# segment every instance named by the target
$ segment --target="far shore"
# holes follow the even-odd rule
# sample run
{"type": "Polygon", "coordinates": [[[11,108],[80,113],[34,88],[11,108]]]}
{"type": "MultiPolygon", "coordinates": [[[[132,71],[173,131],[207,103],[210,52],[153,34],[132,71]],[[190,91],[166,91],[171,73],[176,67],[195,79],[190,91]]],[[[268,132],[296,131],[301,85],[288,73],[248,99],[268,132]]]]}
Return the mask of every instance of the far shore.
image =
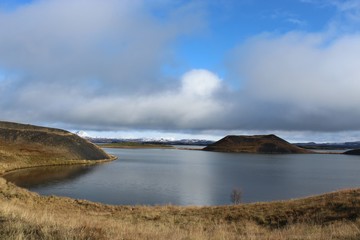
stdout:
{"type": "MultiPolygon", "coordinates": [[[[203,150],[203,148],[195,148],[187,147],[187,145],[182,145],[184,146],[180,147],[158,143],[128,142],[118,142],[114,143],[94,143],[101,148],[109,148],[130,149],[167,149],[188,150],[203,150]]],[[[324,149],[318,148],[320,149],[311,148],[313,149],[306,149],[310,151],[308,154],[344,154],[341,151],[337,152],[332,151],[332,149],[324,149]]],[[[243,152],[235,152],[240,154],[243,152]]],[[[333,149],[336,150],[341,150],[339,149],[333,149]]],[[[205,147],[207,146],[202,146],[205,147]]],[[[345,149],[344,152],[346,151],[345,149]]],[[[258,153],[253,153],[256,154],[258,153]]]]}
{"type": "Polygon", "coordinates": [[[118,142],[116,143],[111,143],[97,144],[99,147],[104,148],[116,148],[135,149],[144,149],[151,148],[170,149],[176,149],[174,146],[161,144],[144,143],[136,142],[118,142]]]}

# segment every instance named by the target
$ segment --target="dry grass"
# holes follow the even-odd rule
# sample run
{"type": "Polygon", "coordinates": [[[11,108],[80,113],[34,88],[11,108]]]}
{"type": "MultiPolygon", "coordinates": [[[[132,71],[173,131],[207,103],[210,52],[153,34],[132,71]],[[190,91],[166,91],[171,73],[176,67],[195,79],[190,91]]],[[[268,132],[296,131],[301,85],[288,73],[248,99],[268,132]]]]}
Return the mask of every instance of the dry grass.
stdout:
{"type": "Polygon", "coordinates": [[[4,168],[4,164],[13,164],[15,163],[25,167],[31,165],[43,165],[48,161],[53,161],[80,160],[84,159],[91,160],[108,159],[109,157],[102,149],[82,138],[76,135],[66,131],[57,129],[34,126],[0,121],[0,160],[3,169],[8,169],[7,165],[4,168]]]}
{"type": "Polygon", "coordinates": [[[199,207],[155,206],[112,206],[61,197],[44,197],[17,187],[1,178],[0,183],[0,239],[201,239],[325,239],[360,239],[360,221],[357,217],[360,213],[360,190],[347,190],[309,198],[282,202],[247,204],[235,206],[199,207]]]}
{"type": "Polygon", "coordinates": [[[65,149],[45,146],[40,144],[14,144],[6,143],[0,140],[0,174],[5,173],[3,172],[14,170],[33,167],[46,166],[62,165],[85,164],[94,164],[111,161],[117,158],[115,156],[111,156],[107,159],[93,160],[84,160],[76,159],[74,155],[74,160],[69,160],[72,155],[64,154],[65,149]]]}

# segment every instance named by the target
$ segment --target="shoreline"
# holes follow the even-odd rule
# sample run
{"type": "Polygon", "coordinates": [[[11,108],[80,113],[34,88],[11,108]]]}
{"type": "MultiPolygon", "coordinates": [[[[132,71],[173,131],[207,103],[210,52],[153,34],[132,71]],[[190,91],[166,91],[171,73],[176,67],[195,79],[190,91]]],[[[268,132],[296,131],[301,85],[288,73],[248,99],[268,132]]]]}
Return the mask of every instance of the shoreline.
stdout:
{"type": "MultiPolygon", "coordinates": [[[[91,160],[65,160],[57,161],[60,163],[42,164],[25,166],[6,169],[0,173],[0,179],[7,181],[3,176],[16,171],[29,169],[45,167],[67,166],[78,165],[90,165],[88,166],[100,164],[109,163],[120,158],[114,155],[108,154],[111,157],[107,159],[91,160]]],[[[346,191],[351,190],[359,190],[360,192],[360,187],[356,188],[343,188],[333,191],[312,195],[296,198],[281,200],[265,201],[257,202],[243,203],[240,205],[245,205],[267,203],[278,203],[291,201],[302,200],[314,197],[346,191]]],[[[168,204],[162,205],[118,205],[102,203],[97,202],[93,202],[90,200],[83,199],[83,201],[87,201],[92,203],[105,205],[118,206],[131,206],[135,207],[139,206],[158,207],[165,206],[168,204]]],[[[188,205],[190,206],[174,205],[169,204],[172,206],[176,206],[181,208],[192,207],[216,207],[233,206],[232,204],[224,205],[213,205],[209,206],[205,205],[196,206],[188,205]]],[[[183,148],[177,148],[175,147],[170,149],[181,150],[201,150],[203,149],[183,148]]],[[[341,153],[316,153],[309,153],[312,154],[343,154],[341,153]]],[[[18,188],[24,189],[27,191],[32,192],[25,188],[20,187],[14,184],[18,188]]],[[[61,197],[67,198],[68,197],[62,196],[56,196],[61,197]]],[[[74,200],[78,200],[80,199],[72,198],[74,200]]],[[[43,195],[39,196],[48,197],[43,195]]],[[[0,167],[2,164],[0,161],[0,167]]]]}
{"type": "MultiPolygon", "coordinates": [[[[109,159],[89,160],[57,160],[58,163],[54,163],[37,164],[25,166],[17,167],[12,167],[1,169],[0,173],[0,177],[1,177],[11,172],[19,170],[35,168],[44,167],[58,166],[85,165],[93,165],[111,162],[117,160],[118,158],[117,156],[109,154],[110,158],[109,159]]],[[[0,161],[0,166],[2,166],[2,164],[0,161]]]]}
{"type": "Polygon", "coordinates": [[[110,205],[66,197],[52,196],[42,196],[38,194],[16,186],[0,177],[0,229],[7,222],[12,234],[19,225],[22,225],[17,231],[37,234],[30,239],[39,238],[38,233],[44,234],[43,239],[62,239],[69,234],[67,238],[74,239],[228,239],[286,239],[290,236],[304,236],[298,239],[326,239],[341,232],[346,237],[354,235],[360,226],[359,216],[360,210],[360,189],[348,189],[305,198],[271,202],[264,202],[235,205],[211,206],[178,206],[170,205],[152,206],[110,205]],[[350,229],[347,233],[344,229],[350,229]],[[329,235],[323,234],[329,231],[329,235]],[[324,237],[318,238],[319,234],[324,237]]]}
{"type": "Polygon", "coordinates": [[[165,205],[148,206],[140,205],[112,205],[59,196],[43,196],[23,188],[19,187],[3,178],[6,173],[22,169],[50,166],[71,165],[92,165],[110,162],[116,160],[114,155],[110,159],[96,160],[65,160],[58,164],[40,164],[34,163],[30,166],[15,169],[9,167],[0,175],[0,238],[8,238],[13,235],[24,236],[31,239],[40,238],[45,239],[52,238],[61,239],[65,238],[76,239],[200,239],[277,239],[284,240],[291,236],[296,235],[308,239],[325,239],[341,233],[341,237],[358,237],[356,230],[360,229],[360,188],[354,189],[344,189],[319,195],[280,201],[250,203],[235,205],[207,206],[187,206],[165,205]],[[1,229],[9,229],[8,233],[1,229]]]}

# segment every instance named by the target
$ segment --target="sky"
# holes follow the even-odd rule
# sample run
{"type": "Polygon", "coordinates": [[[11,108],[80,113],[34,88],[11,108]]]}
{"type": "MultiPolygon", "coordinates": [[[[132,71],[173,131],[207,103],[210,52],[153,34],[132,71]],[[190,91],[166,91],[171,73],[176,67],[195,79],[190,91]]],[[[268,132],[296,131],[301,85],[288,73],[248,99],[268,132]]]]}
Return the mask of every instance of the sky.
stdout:
{"type": "Polygon", "coordinates": [[[360,11],[360,0],[164,0],[0,0],[0,120],[33,124],[66,129],[71,131],[84,130],[92,136],[137,138],[141,137],[170,138],[174,139],[191,138],[216,140],[228,134],[265,134],[274,133],[292,142],[316,141],[323,142],[360,141],[360,11]]]}

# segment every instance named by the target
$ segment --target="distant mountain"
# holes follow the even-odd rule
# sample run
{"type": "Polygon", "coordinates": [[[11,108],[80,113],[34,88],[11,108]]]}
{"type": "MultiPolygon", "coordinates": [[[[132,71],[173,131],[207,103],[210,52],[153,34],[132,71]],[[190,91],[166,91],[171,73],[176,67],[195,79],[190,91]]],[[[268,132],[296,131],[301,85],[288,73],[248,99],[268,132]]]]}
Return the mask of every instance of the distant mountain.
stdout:
{"type": "Polygon", "coordinates": [[[360,141],[355,141],[353,142],[334,143],[316,143],[312,142],[306,143],[295,143],[297,146],[308,149],[321,149],[325,150],[336,149],[342,150],[351,149],[360,149],[360,141]]]}
{"type": "Polygon", "coordinates": [[[0,161],[11,163],[15,161],[22,162],[41,161],[45,162],[65,160],[93,160],[108,159],[111,157],[97,146],[80,137],[65,130],[22,124],[0,121],[0,161]]]}
{"type": "Polygon", "coordinates": [[[258,135],[254,136],[227,136],[220,140],[202,149],[208,151],[227,152],[248,153],[307,153],[311,153],[308,150],[295,146],[280,138],[275,135],[258,135]]]}
{"type": "Polygon", "coordinates": [[[210,140],[194,139],[183,139],[179,140],[160,138],[161,139],[145,138],[130,139],[122,138],[97,138],[83,136],[85,138],[93,143],[99,144],[104,143],[112,143],[131,142],[142,143],[155,144],[176,145],[193,145],[206,146],[213,143],[215,142],[210,140]]]}

